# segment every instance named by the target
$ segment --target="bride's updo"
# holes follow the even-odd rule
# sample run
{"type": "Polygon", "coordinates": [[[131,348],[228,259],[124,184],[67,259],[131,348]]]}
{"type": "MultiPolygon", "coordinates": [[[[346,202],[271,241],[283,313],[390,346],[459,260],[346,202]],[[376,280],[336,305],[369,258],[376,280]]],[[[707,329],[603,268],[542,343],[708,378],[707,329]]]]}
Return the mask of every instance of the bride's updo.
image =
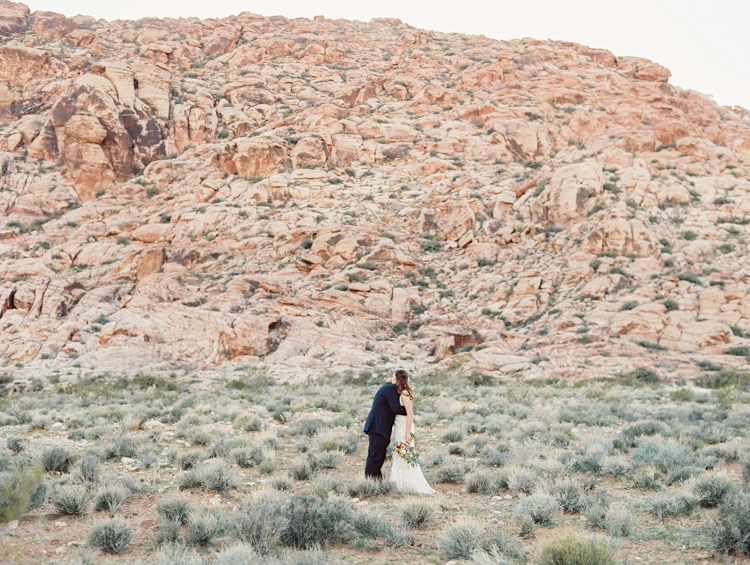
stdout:
{"type": "Polygon", "coordinates": [[[409,376],[408,371],[401,369],[395,371],[394,375],[395,383],[397,387],[400,396],[405,391],[409,397],[409,398],[413,399],[413,394],[412,389],[409,383],[409,376]]]}

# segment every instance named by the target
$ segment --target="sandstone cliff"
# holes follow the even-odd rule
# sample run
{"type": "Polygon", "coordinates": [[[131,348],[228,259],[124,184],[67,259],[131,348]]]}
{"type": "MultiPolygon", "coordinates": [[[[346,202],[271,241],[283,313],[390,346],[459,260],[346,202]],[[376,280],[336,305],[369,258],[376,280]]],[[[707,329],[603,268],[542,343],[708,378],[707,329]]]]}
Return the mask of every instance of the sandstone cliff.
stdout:
{"type": "Polygon", "coordinates": [[[132,368],[162,363],[209,366],[228,361],[320,370],[325,366],[459,361],[480,370],[539,377],[607,375],[650,357],[672,376],[691,373],[695,361],[709,356],[730,364],[744,361],[750,329],[746,230],[750,219],[750,111],[718,106],[705,96],[669,84],[670,71],[656,63],[571,43],[527,39],[507,41],[421,30],[388,18],[364,22],[240,15],[221,19],[151,19],[111,22],[30,10],[22,4],[0,2],[0,354],[6,363],[38,367],[132,368]]]}

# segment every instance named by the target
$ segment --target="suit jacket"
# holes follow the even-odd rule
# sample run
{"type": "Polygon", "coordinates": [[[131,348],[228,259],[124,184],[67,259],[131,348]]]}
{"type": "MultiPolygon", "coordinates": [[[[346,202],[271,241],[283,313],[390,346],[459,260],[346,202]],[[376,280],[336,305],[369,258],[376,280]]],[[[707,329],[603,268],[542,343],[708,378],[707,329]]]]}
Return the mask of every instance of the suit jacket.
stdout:
{"type": "Polygon", "coordinates": [[[391,383],[385,383],[376,393],[371,410],[369,414],[363,431],[368,434],[379,434],[390,441],[395,415],[406,415],[406,408],[400,404],[397,386],[391,383]]]}

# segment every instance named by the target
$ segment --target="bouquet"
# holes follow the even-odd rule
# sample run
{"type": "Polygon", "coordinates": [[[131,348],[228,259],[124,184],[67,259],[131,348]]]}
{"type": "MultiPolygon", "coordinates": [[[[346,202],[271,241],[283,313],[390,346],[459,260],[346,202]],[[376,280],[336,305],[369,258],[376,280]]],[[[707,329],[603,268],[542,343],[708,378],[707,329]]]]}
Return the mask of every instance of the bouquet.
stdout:
{"type": "MultiPolygon", "coordinates": [[[[421,466],[419,459],[419,455],[416,451],[413,445],[408,444],[401,442],[396,444],[395,449],[396,454],[400,456],[407,463],[412,466],[421,466]]],[[[414,438],[415,434],[411,432],[411,437],[414,438]]]]}

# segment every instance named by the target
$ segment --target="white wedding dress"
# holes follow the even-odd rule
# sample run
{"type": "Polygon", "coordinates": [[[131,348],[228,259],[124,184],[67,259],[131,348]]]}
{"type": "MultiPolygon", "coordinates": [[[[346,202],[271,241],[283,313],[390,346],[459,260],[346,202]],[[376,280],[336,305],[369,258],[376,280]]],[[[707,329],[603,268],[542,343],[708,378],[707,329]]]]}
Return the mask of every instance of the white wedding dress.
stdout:
{"type": "MultiPolygon", "coordinates": [[[[420,466],[413,466],[409,464],[400,456],[394,451],[392,457],[392,466],[390,480],[394,485],[396,490],[400,492],[420,494],[433,494],[437,492],[431,488],[424,477],[420,466]]],[[[394,439],[395,443],[403,443],[406,436],[405,432],[406,428],[407,416],[396,415],[394,423],[394,439]]],[[[411,445],[416,447],[414,438],[413,437],[411,445]]],[[[415,430],[413,423],[411,432],[415,430]]],[[[400,398],[401,406],[403,403],[400,398]]]]}

